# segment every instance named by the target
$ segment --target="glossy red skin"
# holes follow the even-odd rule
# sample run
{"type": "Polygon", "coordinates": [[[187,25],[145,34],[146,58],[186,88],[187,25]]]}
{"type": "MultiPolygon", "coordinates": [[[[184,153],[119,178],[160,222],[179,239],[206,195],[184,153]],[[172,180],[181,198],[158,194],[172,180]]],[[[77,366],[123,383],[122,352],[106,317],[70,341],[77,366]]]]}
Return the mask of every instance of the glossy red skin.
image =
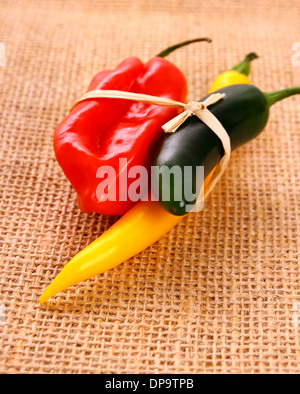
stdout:
{"type": "MultiPolygon", "coordinates": [[[[96,178],[96,172],[100,166],[109,165],[114,167],[118,178],[119,166],[119,158],[126,158],[128,162],[127,171],[133,166],[142,165],[149,168],[151,151],[162,132],[161,126],[179,113],[177,109],[157,106],[119,99],[90,99],[76,105],[69,114],[59,125],[55,131],[54,138],[54,148],[57,160],[65,174],[77,193],[77,198],[80,209],[86,212],[95,212],[107,215],[122,215],[130,209],[135,203],[130,201],[120,201],[117,186],[117,201],[99,201],[96,194],[97,187],[102,180],[96,178]]],[[[185,77],[177,67],[165,59],[161,58],[154,58],[144,64],[137,58],[127,58],[114,70],[105,70],[96,75],[89,86],[88,91],[98,89],[117,90],[134,92],[170,98],[178,101],[185,102],[187,94],[187,85],[185,77]]],[[[128,179],[128,185],[136,179],[128,179]]]]}

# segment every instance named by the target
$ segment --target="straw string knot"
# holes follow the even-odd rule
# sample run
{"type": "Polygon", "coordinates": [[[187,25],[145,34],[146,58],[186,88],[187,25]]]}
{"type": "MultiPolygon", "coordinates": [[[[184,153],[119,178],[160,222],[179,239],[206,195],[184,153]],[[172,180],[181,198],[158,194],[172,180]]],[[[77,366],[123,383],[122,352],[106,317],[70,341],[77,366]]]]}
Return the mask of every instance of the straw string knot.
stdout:
{"type": "Polygon", "coordinates": [[[206,107],[202,102],[192,101],[188,103],[187,103],[185,107],[185,110],[189,110],[192,114],[194,114],[199,110],[204,110],[206,107]]]}
{"type": "MultiPolygon", "coordinates": [[[[174,133],[189,117],[193,115],[197,116],[200,120],[204,121],[205,113],[209,112],[207,108],[209,106],[216,103],[225,97],[225,94],[216,93],[218,94],[213,94],[208,97],[205,101],[199,102],[195,101],[191,101],[183,106],[184,111],[161,127],[167,133],[174,133]]],[[[208,126],[214,131],[214,130],[209,124],[208,126]]]]}

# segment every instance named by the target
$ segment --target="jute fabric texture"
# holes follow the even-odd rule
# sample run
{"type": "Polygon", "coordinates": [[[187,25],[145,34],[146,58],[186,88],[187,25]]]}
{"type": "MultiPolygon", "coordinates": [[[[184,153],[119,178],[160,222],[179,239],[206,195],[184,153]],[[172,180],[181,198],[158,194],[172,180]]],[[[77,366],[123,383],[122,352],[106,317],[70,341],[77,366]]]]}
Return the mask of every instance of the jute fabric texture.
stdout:
{"type": "Polygon", "coordinates": [[[293,65],[293,44],[300,41],[299,31],[300,9],[298,0],[209,1],[197,0],[132,1],[126,0],[0,0],[0,42],[6,46],[6,66],[0,69],[0,373],[18,373],[102,373],[170,373],[298,373],[300,365],[299,232],[300,184],[300,97],[293,97],[273,107],[268,127],[259,138],[234,152],[226,172],[206,202],[203,212],[189,214],[167,235],[144,252],[112,270],[61,293],[42,308],[38,303],[38,297],[69,259],[99,236],[115,222],[118,218],[83,213],[78,209],[75,193],[56,162],[52,146],[53,132],[78,97],[84,93],[91,79],[98,71],[116,67],[125,57],[136,56],[146,61],[168,46],[187,39],[205,36],[213,38],[213,44],[199,43],[179,50],[168,57],[185,73],[189,86],[189,100],[196,100],[205,96],[214,76],[238,63],[248,52],[256,51],[261,58],[252,64],[251,81],[265,92],[300,84],[300,66],[293,65]]]}

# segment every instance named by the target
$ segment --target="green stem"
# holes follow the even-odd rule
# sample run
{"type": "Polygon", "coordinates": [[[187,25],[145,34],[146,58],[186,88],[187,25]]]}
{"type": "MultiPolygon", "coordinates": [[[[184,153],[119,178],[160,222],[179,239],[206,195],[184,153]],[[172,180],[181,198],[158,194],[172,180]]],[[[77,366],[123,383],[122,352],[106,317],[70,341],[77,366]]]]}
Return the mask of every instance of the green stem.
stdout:
{"type": "Polygon", "coordinates": [[[297,87],[293,87],[278,91],[271,92],[267,93],[264,94],[267,100],[269,107],[270,107],[276,103],[284,99],[294,95],[300,94],[300,86],[295,86],[297,87]]]}
{"type": "Polygon", "coordinates": [[[231,69],[233,70],[241,73],[247,76],[249,75],[250,71],[250,62],[258,58],[258,56],[257,54],[253,52],[254,53],[249,53],[244,59],[243,61],[239,63],[234,67],[231,69]]]}
{"type": "Polygon", "coordinates": [[[166,49],[160,52],[156,57],[160,57],[163,58],[165,57],[177,49],[188,45],[193,43],[206,41],[205,42],[211,43],[213,41],[209,38],[205,38],[198,38],[190,40],[185,41],[169,47],[166,49]]]}

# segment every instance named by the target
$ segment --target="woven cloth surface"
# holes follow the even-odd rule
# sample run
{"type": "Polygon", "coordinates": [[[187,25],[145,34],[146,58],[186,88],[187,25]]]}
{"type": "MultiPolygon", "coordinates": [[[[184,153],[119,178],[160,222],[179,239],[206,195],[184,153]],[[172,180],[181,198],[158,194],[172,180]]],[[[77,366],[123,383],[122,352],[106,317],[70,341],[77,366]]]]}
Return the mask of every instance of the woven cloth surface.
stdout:
{"type": "Polygon", "coordinates": [[[293,97],[273,107],[267,128],[260,137],[233,153],[229,168],[206,203],[204,212],[189,214],[167,235],[147,250],[112,270],[63,292],[41,308],[38,303],[39,296],[68,260],[112,225],[118,218],[84,213],[78,209],[75,193],[56,162],[52,146],[53,131],[75,101],[86,89],[92,76],[102,69],[114,68],[125,58],[136,55],[145,61],[169,45],[191,38],[206,36],[213,38],[213,44],[199,43],[179,50],[168,57],[186,74],[189,86],[189,99],[199,99],[205,95],[212,80],[218,73],[231,67],[253,50],[261,56],[253,64],[251,79],[262,90],[269,91],[300,84],[300,68],[292,65],[293,43],[300,41],[299,30],[300,11],[299,0],[210,0],[165,0],[161,2],[146,0],[42,0],[0,0],[0,41],[6,45],[6,66],[0,69],[0,373],[238,373],[298,373],[300,369],[299,229],[300,189],[300,96],[293,97]]]}

